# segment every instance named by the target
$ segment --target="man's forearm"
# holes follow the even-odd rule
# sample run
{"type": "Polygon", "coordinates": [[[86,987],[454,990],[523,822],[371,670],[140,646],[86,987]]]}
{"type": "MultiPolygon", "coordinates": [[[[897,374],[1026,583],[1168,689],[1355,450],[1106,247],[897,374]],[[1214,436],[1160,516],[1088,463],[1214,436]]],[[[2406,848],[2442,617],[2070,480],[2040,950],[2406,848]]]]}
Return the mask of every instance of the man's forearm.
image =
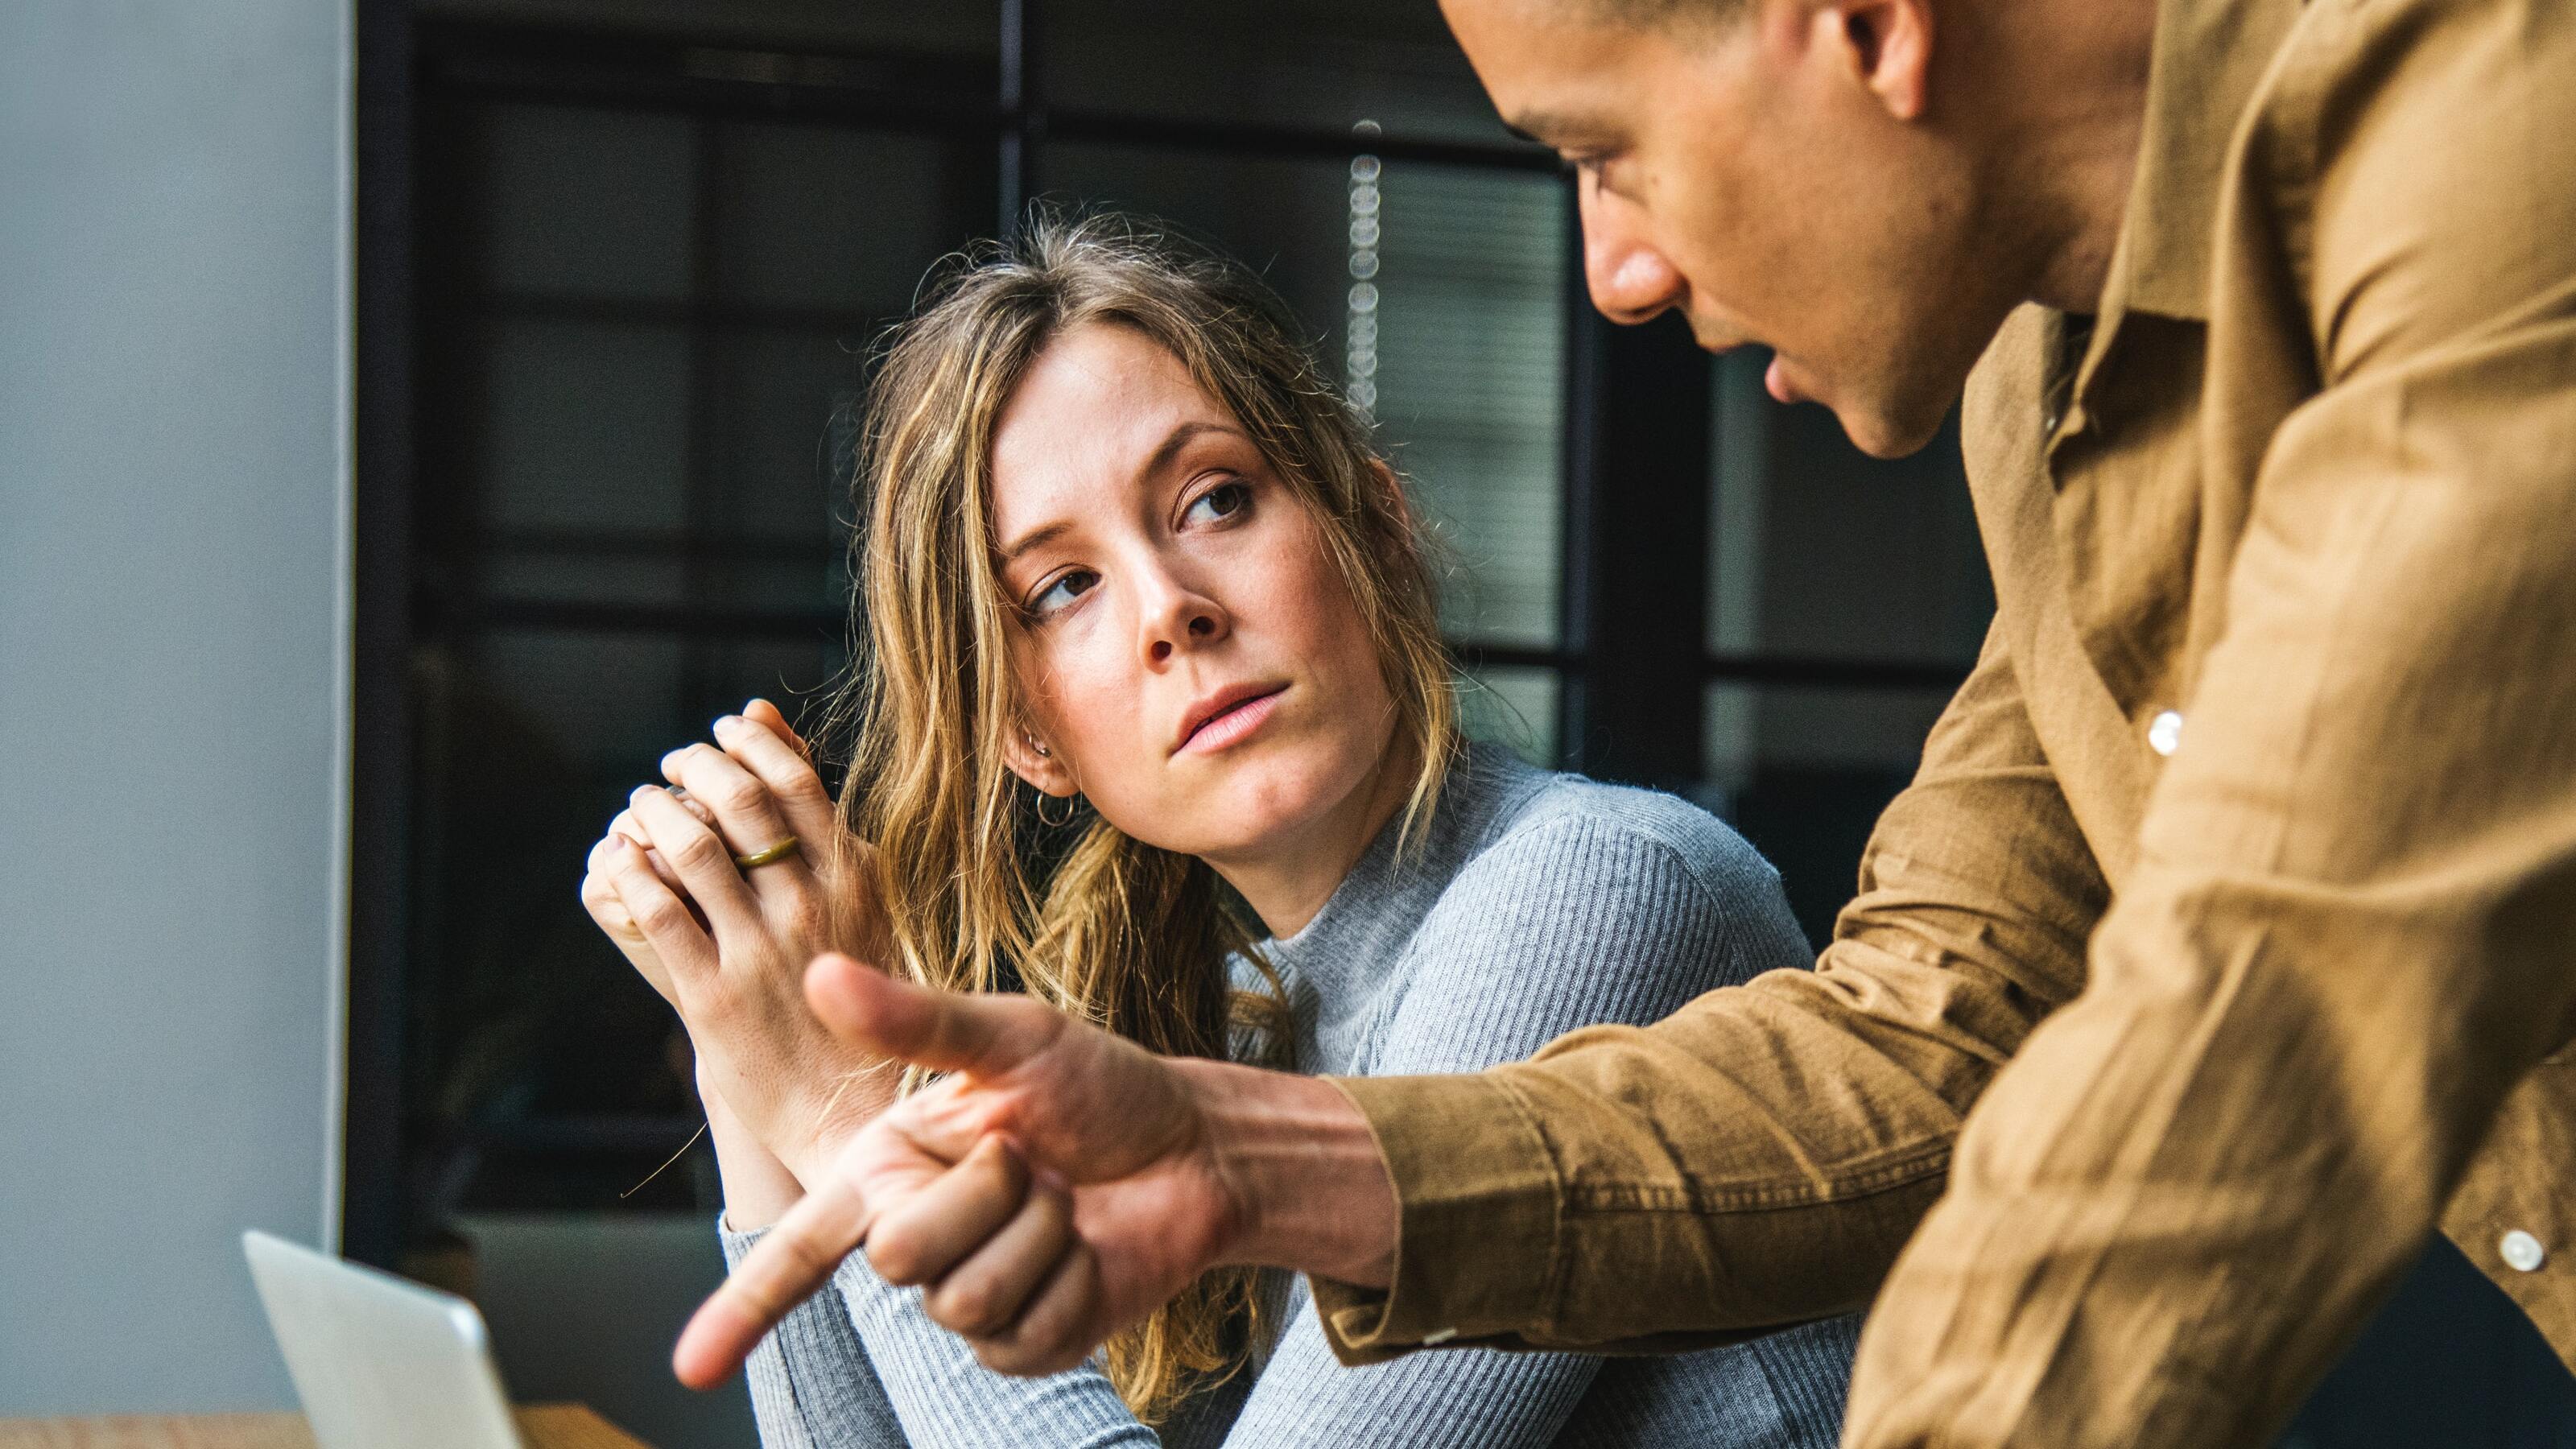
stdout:
{"type": "Polygon", "coordinates": [[[1217,1176],[1241,1216],[1227,1255],[1231,1260],[1307,1272],[1364,1287],[1382,1287],[1390,1282],[1400,1219],[1392,1179],[1364,1116],[1344,1093],[1327,1080],[1211,1062],[1178,1062],[1195,1090],[1217,1176]]]}

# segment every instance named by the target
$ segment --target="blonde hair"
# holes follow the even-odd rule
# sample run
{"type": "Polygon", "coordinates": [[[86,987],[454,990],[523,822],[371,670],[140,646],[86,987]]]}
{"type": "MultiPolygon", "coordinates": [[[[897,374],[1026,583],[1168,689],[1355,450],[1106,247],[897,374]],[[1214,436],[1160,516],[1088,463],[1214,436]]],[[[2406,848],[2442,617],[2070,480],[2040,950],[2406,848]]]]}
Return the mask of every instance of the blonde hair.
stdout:
{"type": "MultiPolygon", "coordinates": [[[[1010,667],[1011,602],[1000,587],[989,515],[990,462],[997,420],[1016,386],[1051,340],[1086,323],[1124,325],[1170,351],[1208,397],[1229,410],[1305,508],[1371,636],[1398,713],[1395,740],[1418,762],[1400,834],[1409,841],[1427,820],[1460,743],[1449,662],[1438,632],[1432,566],[1396,483],[1358,420],[1323,377],[1282,303],[1243,269],[1117,218],[1037,216],[1017,243],[963,256],[884,346],[861,429],[854,624],[868,645],[831,706],[827,732],[856,733],[840,810],[852,832],[871,843],[894,946],[891,970],[948,990],[1016,989],[1166,1054],[1224,1058],[1238,1039],[1275,1059],[1286,1047],[1284,1003],[1247,926],[1204,861],[1142,843],[1086,811],[1065,827],[1042,823],[1035,793],[1005,767],[1005,740],[1027,723],[1010,667]],[[1228,953],[1244,953],[1269,979],[1267,992],[1236,992],[1227,977],[1228,953]]],[[[1236,1371],[1256,1330],[1253,1270],[1223,1268],[1107,1346],[1108,1375],[1139,1418],[1158,1422],[1189,1394],[1236,1371]]]]}

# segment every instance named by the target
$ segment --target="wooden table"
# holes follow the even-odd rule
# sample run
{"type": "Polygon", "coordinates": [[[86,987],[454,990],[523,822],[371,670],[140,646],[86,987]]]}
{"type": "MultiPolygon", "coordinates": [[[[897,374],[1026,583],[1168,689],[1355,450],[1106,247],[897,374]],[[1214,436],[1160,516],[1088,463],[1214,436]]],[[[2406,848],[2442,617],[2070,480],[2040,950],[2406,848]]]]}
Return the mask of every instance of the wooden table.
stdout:
{"type": "MultiPolygon", "coordinates": [[[[314,1441],[303,1415],[292,1412],[185,1416],[118,1416],[72,1419],[0,1421],[0,1449],[314,1449],[314,1441]]],[[[527,1406],[514,1411],[528,1449],[651,1449],[585,1407],[572,1404],[527,1406]]]]}

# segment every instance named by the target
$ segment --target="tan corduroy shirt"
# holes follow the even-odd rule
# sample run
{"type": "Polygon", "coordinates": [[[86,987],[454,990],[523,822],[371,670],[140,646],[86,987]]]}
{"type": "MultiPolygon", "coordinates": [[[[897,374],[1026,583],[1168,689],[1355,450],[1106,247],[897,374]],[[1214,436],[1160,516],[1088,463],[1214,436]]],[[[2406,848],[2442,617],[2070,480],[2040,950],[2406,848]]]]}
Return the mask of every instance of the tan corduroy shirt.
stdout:
{"type": "Polygon", "coordinates": [[[1689,1345],[1871,1303],[1847,1442],[1855,1446],[2214,1445],[2263,1443],[2439,1225],[2523,1305],[2565,1357],[2576,1351],[2576,1070],[2560,1059],[2576,1015],[2576,4],[2538,0],[2166,0],[2138,175],[2101,308],[2089,323],[2032,307],[2014,316],[1973,379],[1964,412],[1971,481],[2000,607],[1980,663],[1930,737],[1918,778],[1887,810],[1820,968],[1712,994],[1659,1026],[1580,1031],[1526,1062],[1473,1077],[1349,1080],[1396,1175],[1403,1233],[1390,1292],[1318,1285],[1336,1344],[1355,1361],[1443,1341],[1622,1350],[1689,1345]]]}

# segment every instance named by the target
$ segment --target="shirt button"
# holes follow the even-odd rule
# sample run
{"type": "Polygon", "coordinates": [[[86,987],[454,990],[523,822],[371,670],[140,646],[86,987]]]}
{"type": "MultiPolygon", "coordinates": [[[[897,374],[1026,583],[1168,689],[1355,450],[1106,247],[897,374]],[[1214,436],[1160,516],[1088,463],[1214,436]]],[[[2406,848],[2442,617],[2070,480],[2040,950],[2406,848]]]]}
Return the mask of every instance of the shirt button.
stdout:
{"type": "Polygon", "coordinates": [[[2540,1241],[2529,1232],[2517,1229],[2504,1233],[2499,1245],[2500,1254],[2507,1265],[2518,1271],[2527,1273],[2537,1271],[2546,1260],[2546,1251],[2540,1241]]]}
{"type": "Polygon", "coordinates": [[[2160,757],[2171,757],[2178,747],[2185,717],[2177,711],[2167,710],[2160,713],[2151,721],[2147,734],[2148,745],[2160,757]]]}

